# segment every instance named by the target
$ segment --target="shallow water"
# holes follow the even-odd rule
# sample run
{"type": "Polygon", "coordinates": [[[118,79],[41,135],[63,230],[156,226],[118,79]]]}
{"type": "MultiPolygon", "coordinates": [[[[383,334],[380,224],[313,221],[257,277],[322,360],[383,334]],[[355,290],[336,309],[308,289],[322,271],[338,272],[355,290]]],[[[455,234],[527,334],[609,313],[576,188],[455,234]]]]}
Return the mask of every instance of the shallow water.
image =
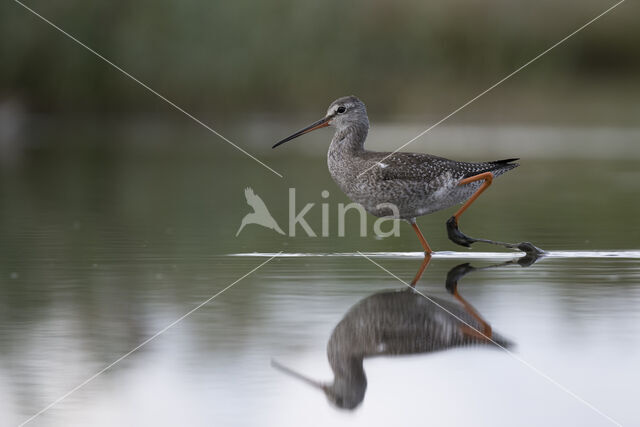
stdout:
{"type": "MultiPolygon", "coordinates": [[[[353,305],[380,291],[405,291],[420,264],[419,245],[408,226],[402,224],[400,237],[359,237],[357,217],[347,217],[346,237],[307,237],[300,228],[293,238],[251,224],[235,238],[242,217],[250,211],[242,190],[249,185],[261,196],[280,225],[287,231],[288,187],[296,187],[298,211],[304,203],[316,203],[306,219],[319,234],[323,202],[334,215],[336,203],[347,202],[331,180],[321,157],[262,153],[271,166],[286,173],[284,179],[273,176],[223,146],[208,145],[198,139],[154,147],[139,134],[92,136],[92,143],[68,142],[63,134],[34,135],[2,169],[0,192],[0,341],[0,425],[18,425],[217,293],[222,293],[32,421],[32,425],[363,425],[414,424],[418,419],[433,425],[611,425],[612,419],[626,426],[640,423],[635,401],[640,353],[640,238],[637,159],[523,159],[521,167],[499,179],[461,220],[461,228],[473,236],[534,243],[550,253],[531,266],[503,265],[519,255],[478,244],[468,251],[447,241],[444,222],[451,212],[443,212],[418,220],[436,253],[415,289],[427,296],[456,301],[444,286],[449,270],[463,263],[490,268],[472,271],[458,281],[458,291],[499,334],[515,344],[507,351],[490,346],[469,346],[430,353],[366,358],[364,364],[368,384],[362,402],[352,411],[334,408],[320,392],[271,367],[272,358],[317,380],[333,380],[326,350],[332,331],[353,305]],[[282,250],[280,255],[241,280],[237,280],[282,250]],[[331,192],[327,200],[320,196],[322,189],[331,192]]],[[[336,223],[330,219],[331,235],[335,235],[336,223]]]]}
{"type": "MultiPolygon", "coordinates": [[[[291,253],[287,252],[267,253],[262,253],[254,252],[252,253],[245,253],[229,254],[229,256],[246,257],[297,257],[359,257],[366,256],[372,258],[380,257],[383,258],[416,258],[421,259],[425,256],[423,252],[366,252],[344,253],[291,253]]],[[[567,259],[586,258],[598,259],[605,258],[640,259],[640,251],[628,250],[612,250],[608,251],[547,251],[540,257],[551,258],[563,258],[567,259]]],[[[466,260],[485,259],[510,259],[516,256],[525,256],[524,252],[517,251],[509,252],[467,252],[445,251],[434,252],[431,257],[436,259],[441,258],[466,260]]]]}

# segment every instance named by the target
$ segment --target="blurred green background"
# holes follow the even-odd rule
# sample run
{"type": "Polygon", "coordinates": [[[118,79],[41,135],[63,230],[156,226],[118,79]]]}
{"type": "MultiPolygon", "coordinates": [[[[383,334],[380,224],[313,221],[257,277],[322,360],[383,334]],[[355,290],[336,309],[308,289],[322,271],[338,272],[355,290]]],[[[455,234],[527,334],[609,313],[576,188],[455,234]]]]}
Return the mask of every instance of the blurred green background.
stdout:
{"type": "MultiPolygon", "coordinates": [[[[321,116],[334,97],[355,93],[367,104],[372,126],[367,147],[391,151],[614,4],[606,1],[554,2],[399,1],[305,2],[290,1],[178,2],[33,2],[26,4],[285,175],[280,179],[12,1],[1,4],[0,85],[0,218],[6,250],[19,258],[18,246],[39,247],[57,229],[84,254],[92,235],[100,247],[108,247],[117,230],[137,242],[153,239],[219,253],[274,249],[334,251],[340,249],[415,250],[411,232],[398,239],[360,239],[355,232],[340,240],[283,237],[254,226],[235,239],[241,218],[249,211],[242,190],[251,185],[286,230],[289,187],[297,187],[299,200],[318,204],[309,215],[312,228],[319,229],[320,191],[328,189],[332,206],[348,201],[331,180],[324,159],[331,131],[319,131],[272,151],[273,142],[321,116]],[[79,230],[90,235],[76,241],[79,230]],[[24,234],[38,228],[42,233],[24,234]]],[[[636,190],[640,107],[638,3],[627,1],[411,145],[406,148],[470,161],[522,156],[522,166],[485,195],[467,221],[484,237],[534,240],[550,248],[628,248],[636,246],[638,203],[632,195],[636,190]],[[499,232],[509,227],[521,228],[511,233],[499,232]],[[494,219],[505,215],[504,224],[494,219]]],[[[447,241],[442,225],[449,211],[421,219],[437,247],[458,249],[447,241]]]]}
{"type": "MultiPolygon", "coordinates": [[[[215,2],[186,0],[178,2],[138,1],[85,2],[62,0],[54,2],[30,1],[26,4],[189,111],[202,113],[215,124],[236,116],[322,112],[331,100],[349,93],[359,95],[379,119],[395,115],[425,120],[445,115],[615,3],[601,0],[528,2],[503,0],[391,1],[378,0],[305,2],[288,0],[215,2]]],[[[640,6],[629,0],[483,99],[482,104],[461,113],[459,120],[510,119],[549,122],[579,121],[632,122],[639,115],[640,28],[637,24],[640,6]]],[[[0,101],[13,100],[29,112],[125,114],[154,112],[174,114],[169,107],[13,2],[8,0],[0,6],[0,101]]]]}

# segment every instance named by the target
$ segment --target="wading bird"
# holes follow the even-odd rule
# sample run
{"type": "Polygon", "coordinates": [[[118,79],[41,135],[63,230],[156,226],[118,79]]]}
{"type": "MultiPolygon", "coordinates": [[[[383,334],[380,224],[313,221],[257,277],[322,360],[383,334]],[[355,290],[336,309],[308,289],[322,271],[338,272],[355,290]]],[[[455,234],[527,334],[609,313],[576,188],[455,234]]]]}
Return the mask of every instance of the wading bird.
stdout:
{"type": "Polygon", "coordinates": [[[447,229],[450,240],[467,248],[473,243],[479,241],[521,249],[528,253],[543,253],[530,243],[512,244],[468,237],[459,230],[458,223],[460,216],[492,182],[494,178],[518,166],[516,158],[476,163],[456,161],[428,154],[399,152],[391,153],[369,151],[363,147],[369,130],[369,121],[364,103],[353,95],[336,99],[329,107],[325,117],[275,144],[273,148],[316,129],[332,126],[336,129],[328,151],[328,168],[333,179],[351,200],[360,204],[371,214],[378,217],[395,216],[409,222],[416,233],[426,254],[432,254],[431,249],[416,223],[416,218],[466,202],[447,222],[447,229]]]}
{"type": "Polygon", "coordinates": [[[464,263],[448,271],[445,283],[446,288],[460,304],[420,292],[415,292],[413,288],[420,278],[430,257],[425,257],[419,270],[411,284],[411,288],[376,293],[361,300],[351,308],[333,330],[327,346],[327,354],[334,376],[333,382],[320,382],[303,375],[272,359],[272,366],[283,372],[323,391],[334,405],[343,409],[355,409],[364,399],[367,386],[367,380],[363,363],[368,357],[423,354],[466,346],[490,346],[508,349],[513,343],[492,331],[490,324],[458,293],[458,281],[471,272],[488,268],[494,268],[516,263],[526,267],[533,264],[537,258],[526,256],[522,258],[486,267],[476,268],[464,263]]]}

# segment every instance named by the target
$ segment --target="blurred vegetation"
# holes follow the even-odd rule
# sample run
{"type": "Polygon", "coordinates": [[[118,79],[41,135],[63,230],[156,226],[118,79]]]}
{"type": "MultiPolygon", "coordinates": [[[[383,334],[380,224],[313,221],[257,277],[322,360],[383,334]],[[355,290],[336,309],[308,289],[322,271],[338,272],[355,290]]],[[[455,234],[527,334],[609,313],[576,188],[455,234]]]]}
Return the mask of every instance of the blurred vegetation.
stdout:
{"type": "MultiPolygon", "coordinates": [[[[289,0],[213,2],[186,0],[175,2],[146,0],[98,2],[60,0],[55,2],[31,1],[25,3],[138,78],[188,109],[220,113],[277,112],[298,109],[317,111],[319,102],[350,93],[358,94],[381,113],[401,113],[429,103],[462,100],[481,91],[615,3],[592,0],[567,2],[543,1],[533,2],[454,0],[429,1],[407,0],[396,2],[377,0],[305,2],[289,0]]],[[[132,82],[15,3],[5,1],[0,8],[0,99],[17,99],[33,112],[119,112],[166,111],[167,107],[132,82]]],[[[566,94],[559,87],[577,94],[594,85],[612,87],[616,97],[640,94],[637,76],[640,71],[638,5],[628,1],[508,83],[525,97],[545,92],[563,98],[566,94]]]]}

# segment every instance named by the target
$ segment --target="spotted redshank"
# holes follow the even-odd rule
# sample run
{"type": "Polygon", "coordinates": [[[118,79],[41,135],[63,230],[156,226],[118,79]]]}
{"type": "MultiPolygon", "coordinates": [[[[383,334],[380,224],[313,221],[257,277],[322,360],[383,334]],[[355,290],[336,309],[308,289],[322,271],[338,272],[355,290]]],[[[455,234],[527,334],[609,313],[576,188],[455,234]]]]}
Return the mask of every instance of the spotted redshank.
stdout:
{"type": "MultiPolygon", "coordinates": [[[[502,263],[476,268],[467,263],[451,268],[446,277],[446,288],[460,304],[428,294],[407,289],[403,291],[394,290],[377,293],[363,299],[351,307],[334,329],[327,346],[327,355],[334,374],[334,382],[321,382],[310,378],[274,360],[271,365],[281,371],[323,391],[331,402],[339,408],[354,409],[362,403],[366,393],[367,381],[363,363],[364,359],[372,357],[430,353],[465,346],[498,346],[504,349],[513,345],[510,341],[493,331],[491,326],[472,305],[461,296],[458,290],[458,283],[465,275],[474,271],[517,263],[524,266],[531,265],[535,260],[523,258],[502,263]]],[[[418,280],[423,270],[422,265],[414,281],[418,280]]]]}
{"type": "Polygon", "coordinates": [[[325,117],[275,144],[273,148],[316,129],[332,126],[336,129],[328,151],[328,168],[333,179],[351,200],[360,204],[372,215],[380,217],[395,216],[409,222],[416,233],[426,254],[430,255],[432,250],[417,225],[415,218],[464,203],[447,222],[448,237],[455,243],[467,247],[478,241],[520,249],[528,253],[542,253],[540,249],[527,242],[513,244],[469,237],[460,231],[458,226],[459,218],[486,188],[490,186],[494,178],[518,166],[516,158],[476,163],[451,160],[429,154],[400,152],[390,153],[365,150],[364,145],[369,129],[369,122],[365,104],[353,95],[337,99],[330,104],[325,117]]]}

